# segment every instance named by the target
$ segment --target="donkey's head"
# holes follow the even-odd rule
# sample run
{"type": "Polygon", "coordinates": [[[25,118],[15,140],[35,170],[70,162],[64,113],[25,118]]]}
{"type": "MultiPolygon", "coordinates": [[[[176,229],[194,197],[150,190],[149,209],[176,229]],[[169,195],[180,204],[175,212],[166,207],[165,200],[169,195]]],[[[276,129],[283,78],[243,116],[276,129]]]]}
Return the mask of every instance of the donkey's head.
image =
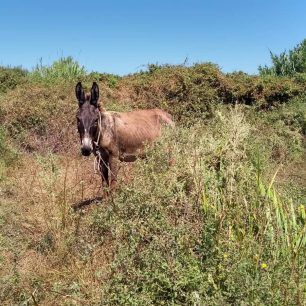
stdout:
{"type": "Polygon", "coordinates": [[[92,153],[93,149],[93,143],[96,139],[98,134],[98,130],[99,112],[98,106],[99,92],[99,88],[96,82],[93,83],[90,94],[85,94],[84,90],[80,81],[76,86],[75,91],[79,106],[79,109],[77,113],[77,126],[80,137],[81,143],[81,152],[83,156],[88,156],[92,153]]]}

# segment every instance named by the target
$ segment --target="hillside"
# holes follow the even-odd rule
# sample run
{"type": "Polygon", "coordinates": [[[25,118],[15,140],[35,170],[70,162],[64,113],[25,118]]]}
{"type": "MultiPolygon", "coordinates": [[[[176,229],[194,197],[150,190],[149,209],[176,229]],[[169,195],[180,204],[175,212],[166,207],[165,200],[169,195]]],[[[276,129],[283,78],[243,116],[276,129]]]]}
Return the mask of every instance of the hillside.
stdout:
{"type": "Polygon", "coordinates": [[[147,70],[122,77],[103,73],[89,73],[71,58],[59,59],[51,67],[39,66],[31,72],[18,68],[0,67],[0,300],[2,305],[248,305],[302,305],[305,300],[306,209],[306,191],[305,137],[306,129],[306,74],[299,71],[291,75],[274,75],[270,72],[252,76],[241,72],[224,74],[216,64],[208,63],[191,65],[149,65],[147,70]],[[170,112],[176,121],[176,130],[169,129],[155,145],[147,148],[147,159],[121,165],[118,189],[108,197],[102,195],[100,176],[94,173],[93,158],[81,157],[75,119],[78,106],[74,94],[74,86],[80,79],[88,89],[94,80],[99,83],[101,94],[100,102],[106,110],[125,111],[138,108],[160,107],[170,112]]]}

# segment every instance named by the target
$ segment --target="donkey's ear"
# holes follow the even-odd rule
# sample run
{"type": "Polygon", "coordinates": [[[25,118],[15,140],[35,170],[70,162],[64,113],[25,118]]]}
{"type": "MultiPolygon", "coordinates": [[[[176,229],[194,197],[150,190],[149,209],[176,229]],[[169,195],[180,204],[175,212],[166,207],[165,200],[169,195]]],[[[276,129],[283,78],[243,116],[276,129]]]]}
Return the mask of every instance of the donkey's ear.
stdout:
{"type": "Polygon", "coordinates": [[[79,103],[79,105],[82,105],[85,101],[85,93],[83,88],[81,82],[78,82],[76,86],[75,91],[76,97],[79,103]]]}
{"type": "Polygon", "coordinates": [[[90,103],[95,106],[97,107],[98,106],[99,94],[99,88],[97,83],[95,82],[94,81],[91,89],[91,96],[90,103]]]}

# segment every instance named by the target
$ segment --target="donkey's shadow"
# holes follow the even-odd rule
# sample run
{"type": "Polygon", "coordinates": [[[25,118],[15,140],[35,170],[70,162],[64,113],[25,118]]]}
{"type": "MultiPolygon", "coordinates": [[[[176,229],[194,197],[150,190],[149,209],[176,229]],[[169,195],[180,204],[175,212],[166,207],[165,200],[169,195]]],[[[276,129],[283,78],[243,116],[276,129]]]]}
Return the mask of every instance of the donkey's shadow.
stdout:
{"type": "Polygon", "coordinates": [[[72,205],[72,209],[75,211],[76,211],[92,204],[97,204],[102,201],[103,197],[99,196],[91,199],[89,199],[83,200],[72,205]]]}

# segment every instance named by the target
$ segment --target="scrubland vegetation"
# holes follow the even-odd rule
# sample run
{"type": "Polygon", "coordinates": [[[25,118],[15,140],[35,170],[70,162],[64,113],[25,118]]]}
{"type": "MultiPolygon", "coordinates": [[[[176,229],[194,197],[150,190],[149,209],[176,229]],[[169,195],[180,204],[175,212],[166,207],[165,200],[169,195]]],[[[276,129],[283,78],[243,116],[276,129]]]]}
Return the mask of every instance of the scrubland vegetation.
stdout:
{"type": "Polygon", "coordinates": [[[0,305],[304,305],[306,296],[306,209],[305,205],[306,195],[305,134],[306,130],[306,58],[305,41],[287,54],[272,55],[272,67],[259,67],[260,75],[250,75],[240,72],[225,74],[213,63],[196,64],[191,66],[149,65],[147,70],[123,77],[95,72],[91,73],[71,58],[62,58],[49,67],[41,64],[29,72],[19,68],[0,67],[0,305]],[[174,130],[168,129],[162,138],[149,148],[146,159],[121,166],[119,187],[112,195],[102,198],[100,177],[93,170],[93,158],[80,157],[75,120],[77,105],[74,95],[75,82],[80,80],[89,87],[94,80],[99,82],[102,105],[108,110],[124,111],[137,108],[160,107],[172,113],[178,127],[174,130]]]}

